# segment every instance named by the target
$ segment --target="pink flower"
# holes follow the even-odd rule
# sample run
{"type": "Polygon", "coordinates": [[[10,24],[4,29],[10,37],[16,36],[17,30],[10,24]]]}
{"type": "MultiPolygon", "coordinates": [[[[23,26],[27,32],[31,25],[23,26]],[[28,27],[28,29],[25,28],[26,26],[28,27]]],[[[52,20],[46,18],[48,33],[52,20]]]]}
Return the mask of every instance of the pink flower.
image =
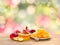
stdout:
{"type": "Polygon", "coordinates": [[[58,13],[56,14],[57,18],[57,21],[60,25],[60,13],[58,13]]]}
{"type": "Polygon", "coordinates": [[[6,0],[7,5],[12,6],[14,5],[12,1],[13,0],[6,0]]]}
{"type": "Polygon", "coordinates": [[[20,25],[15,23],[12,19],[8,18],[6,21],[5,29],[5,33],[10,33],[8,34],[12,33],[17,30],[21,30],[21,26],[20,25]]]}
{"type": "Polygon", "coordinates": [[[0,29],[0,33],[4,33],[5,29],[4,25],[2,26],[1,24],[0,29]]]}
{"type": "Polygon", "coordinates": [[[42,16],[38,16],[36,19],[36,22],[39,26],[48,27],[50,23],[51,20],[50,17],[41,15],[42,16]]]}
{"type": "Polygon", "coordinates": [[[22,32],[22,26],[18,24],[15,24],[13,27],[14,32],[15,31],[18,30],[22,32]]]}
{"type": "Polygon", "coordinates": [[[58,15],[57,18],[58,19],[60,20],[60,15],[58,15]]]}
{"type": "Polygon", "coordinates": [[[20,0],[6,0],[6,4],[11,7],[16,7],[20,2],[20,0]]]}

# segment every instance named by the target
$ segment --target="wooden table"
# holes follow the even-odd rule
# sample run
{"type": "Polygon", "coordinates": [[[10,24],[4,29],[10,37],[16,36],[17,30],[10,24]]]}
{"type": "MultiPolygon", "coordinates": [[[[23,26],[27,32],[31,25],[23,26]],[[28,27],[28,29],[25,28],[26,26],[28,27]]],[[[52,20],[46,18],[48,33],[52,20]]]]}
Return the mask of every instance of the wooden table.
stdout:
{"type": "Polygon", "coordinates": [[[10,38],[9,37],[1,36],[0,37],[0,45],[60,45],[60,34],[52,34],[51,39],[52,40],[42,41],[37,41],[31,40],[22,42],[18,42],[10,40],[10,38]]]}

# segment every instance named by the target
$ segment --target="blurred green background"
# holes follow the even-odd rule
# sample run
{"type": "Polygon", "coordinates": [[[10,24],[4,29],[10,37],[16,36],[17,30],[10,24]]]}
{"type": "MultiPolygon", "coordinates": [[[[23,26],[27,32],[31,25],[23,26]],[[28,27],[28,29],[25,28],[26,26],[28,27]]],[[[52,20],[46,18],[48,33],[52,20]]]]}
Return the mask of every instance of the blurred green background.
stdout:
{"type": "Polygon", "coordinates": [[[0,16],[1,18],[0,18],[0,24],[6,24],[5,22],[6,22],[7,19],[9,18],[14,21],[13,22],[15,22],[17,24],[21,25],[24,28],[25,26],[28,26],[29,28],[33,28],[33,29],[41,28],[41,27],[44,28],[55,31],[56,33],[60,33],[60,9],[59,9],[60,8],[60,0],[0,0],[0,16]],[[2,16],[2,17],[1,16],[2,16]]]}

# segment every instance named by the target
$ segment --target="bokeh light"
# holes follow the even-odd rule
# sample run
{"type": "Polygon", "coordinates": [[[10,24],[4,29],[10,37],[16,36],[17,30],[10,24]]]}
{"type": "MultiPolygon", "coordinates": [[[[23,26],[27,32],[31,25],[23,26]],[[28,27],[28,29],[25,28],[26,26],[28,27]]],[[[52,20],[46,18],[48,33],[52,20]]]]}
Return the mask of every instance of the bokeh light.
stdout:
{"type": "Polygon", "coordinates": [[[22,28],[24,28],[27,26],[30,28],[36,29],[41,27],[43,27],[43,28],[48,28],[49,30],[53,30],[55,32],[55,31],[58,32],[60,30],[60,9],[59,8],[60,8],[60,5],[59,5],[60,3],[59,3],[60,1],[59,0],[56,0],[54,1],[54,0],[49,0],[49,1],[48,0],[0,0],[0,15],[2,13],[4,14],[2,16],[0,16],[0,23],[1,24],[0,27],[5,27],[0,30],[0,33],[1,31],[6,33],[11,33],[14,32],[15,30],[17,30],[17,29],[20,30],[19,28],[23,27],[22,28]],[[57,13],[59,13],[58,15],[57,13]],[[5,30],[3,30],[4,28],[5,30]],[[5,21],[8,20],[8,21],[5,21]],[[6,23],[6,22],[8,22],[6,23]],[[12,26],[12,25],[14,25],[12,26]],[[2,30],[3,30],[3,31],[2,30]]]}
{"type": "Polygon", "coordinates": [[[27,7],[27,12],[29,15],[33,15],[35,13],[36,9],[36,7],[32,5],[27,7]]]}
{"type": "Polygon", "coordinates": [[[36,23],[42,27],[48,27],[49,26],[51,21],[50,17],[46,16],[42,15],[44,16],[38,16],[36,19],[36,23]]]}

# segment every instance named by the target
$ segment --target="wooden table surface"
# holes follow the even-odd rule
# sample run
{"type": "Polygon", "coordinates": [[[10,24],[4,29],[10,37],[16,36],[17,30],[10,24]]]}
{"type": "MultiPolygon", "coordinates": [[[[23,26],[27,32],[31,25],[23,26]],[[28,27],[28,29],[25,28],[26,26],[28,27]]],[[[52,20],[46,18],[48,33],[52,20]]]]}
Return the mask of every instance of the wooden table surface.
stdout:
{"type": "Polygon", "coordinates": [[[10,40],[10,38],[9,37],[1,36],[0,37],[0,45],[60,45],[60,34],[52,34],[51,39],[52,40],[42,41],[37,41],[31,40],[22,42],[18,42],[10,40]]]}

